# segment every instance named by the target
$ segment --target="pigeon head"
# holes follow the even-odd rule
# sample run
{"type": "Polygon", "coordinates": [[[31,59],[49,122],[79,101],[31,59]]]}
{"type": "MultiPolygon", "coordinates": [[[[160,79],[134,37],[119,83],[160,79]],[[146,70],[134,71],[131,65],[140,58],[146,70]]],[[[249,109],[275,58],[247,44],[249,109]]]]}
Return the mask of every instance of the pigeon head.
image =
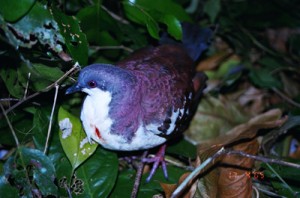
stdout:
{"type": "Polygon", "coordinates": [[[86,94],[93,95],[93,90],[98,89],[102,91],[107,91],[114,95],[125,89],[129,86],[134,84],[136,80],[134,76],[128,71],[113,65],[105,64],[94,64],[86,67],[81,70],[76,84],[66,90],[66,94],[70,94],[78,91],[82,91],[88,93],[86,94]]]}

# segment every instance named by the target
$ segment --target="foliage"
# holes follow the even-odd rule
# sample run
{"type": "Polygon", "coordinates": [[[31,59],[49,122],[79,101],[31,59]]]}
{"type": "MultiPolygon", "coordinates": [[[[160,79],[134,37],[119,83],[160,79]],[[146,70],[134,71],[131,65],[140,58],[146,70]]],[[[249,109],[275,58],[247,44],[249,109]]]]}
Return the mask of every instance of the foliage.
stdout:
{"type": "MultiPolygon", "coordinates": [[[[197,71],[205,71],[209,79],[204,98],[185,138],[201,145],[225,145],[230,148],[299,163],[300,153],[299,140],[300,89],[299,76],[300,50],[299,5],[296,0],[281,1],[237,0],[174,0],[154,1],[146,0],[52,1],[14,0],[8,1],[0,0],[0,147],[1,151],[0,196],[11,197],[44,197],[48,196],[61,197],[120,197],[131,193],[136,172],[131,164],[117,158],[129,155],[110,151],[88,142],[79,119],[79,113],[84,95],[76,94],[69,96],[64,95],[65,88],[75,82],[71,76],[79,69],[75,65],[76,61],[82,66],[97,62],[113,63],[127,56],[135,50],[150,45],[158,45],[160,36],[166,32],[177,41],[183,37],[180,22],[186,21],[213,28],[215,32],[210,49],[204,54],[196,67],[197,71]],[[278,118],[278,110],[271,124],[266,120],[258,121],[265,112],[274,112],[276,107],[283,113],[283,119],[278,118]],[[258,136],[262,136],[262,141],[256,141],[258,136]],[[263,127],[253,123],[264,123],[263,127]],[[57,89],[58,97],[54,97],[57,89]]],[[[276,165],[256,164],[252,161],[237,163],[241,159],[228,157],[223,159],[227,163],[231,162],[236,164],[229,172],[243,166],[250,170],[255,169],[263,172],[265,177],[258,182],[255,178],[250,179],[243,177],[249,188],[254,185],[263,193],[287,196],[295,196],[299,190],[298,170],[276,165]]],[[[188,162],[198,157],[204,160],[216,151],[195,146],[181,138],[172,144],[167,151],[168,155],[180,160],[180,164],[187,168],[192,165],[188,162]]],[[[217,195],[221,191],[217,183],[222,183],[222,189],[234,189],[228,194],[237,194],[237,186],[227,183],[225,177],[229,170],[223,167],[214,169],[223,173],[210,179],[211,174],[203,175],[196,187],[190,189],[217,195]]],[[[148,173],[143,175],[139,197],[163,193],[165,189],[161,187],[165,180],[160,169],[152,181],[146,185],[144,181],[148,173]]],[[[170,183],[176,184],[181,176],[188,172],[184,169],[169,165],[170,183]]],[[[175,165],[179,162],[171,158],[175,165]]]]}

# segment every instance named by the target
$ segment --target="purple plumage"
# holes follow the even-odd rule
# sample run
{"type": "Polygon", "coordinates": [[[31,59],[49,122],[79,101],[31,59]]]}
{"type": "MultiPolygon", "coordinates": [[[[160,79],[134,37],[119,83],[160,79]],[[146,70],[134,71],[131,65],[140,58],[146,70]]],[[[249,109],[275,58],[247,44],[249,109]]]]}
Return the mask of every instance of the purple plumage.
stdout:
{"type": "MultiPolygon", "coordinates": [[[[139,50],[132,54],[127,58],[113,65],[103,64],[95,64],[88,66],[81,70],[77,83],[72,87],[68,89],[66,93],[72,93],[76,91],[82,91],[88,94],[82,107],[81,118],[85,131],[90,142],[93,140],[97,142],[107,149],[127,151],[140,150],[152,148],[163,144],[170,138],[184,131],[187,127],[197,104],[199,101],[199,97],[194,97],[200,95],[204,86],[206,78],[205,75],[195,75],[194,68],[195,53],[190,52],[197,50],[204,51],[203,45],[197,44],[201,49],[191,47],[191,42],[189,41],[188,51],[183,45],[177,44],[166,44],[156,47],[150,47],[139,50]],[[194,90],[193,80],[201,84],[198,89],[194,90]]],[[[163,158],[159,155],[158,159],[162,162],[163,158]]]]}

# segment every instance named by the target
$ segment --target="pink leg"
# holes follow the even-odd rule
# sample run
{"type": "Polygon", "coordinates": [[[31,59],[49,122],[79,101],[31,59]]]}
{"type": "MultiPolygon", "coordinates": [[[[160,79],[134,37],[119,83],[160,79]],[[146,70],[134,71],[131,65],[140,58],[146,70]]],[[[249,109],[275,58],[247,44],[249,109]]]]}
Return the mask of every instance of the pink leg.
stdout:
{"type": "Polygon", "coordinates": [[[153,163],[153,166],[148,177],[147,176],[146,182],[149,182],[156,171],[160,163],[162,166],[163,172],[166,179],[168,178],[166,163],[164,158],[165,154],[166,144],[165,144],[161,146],[155,157],[151,158],[146,158],[142,159],[142,162],[151,163],[153,163]]]}

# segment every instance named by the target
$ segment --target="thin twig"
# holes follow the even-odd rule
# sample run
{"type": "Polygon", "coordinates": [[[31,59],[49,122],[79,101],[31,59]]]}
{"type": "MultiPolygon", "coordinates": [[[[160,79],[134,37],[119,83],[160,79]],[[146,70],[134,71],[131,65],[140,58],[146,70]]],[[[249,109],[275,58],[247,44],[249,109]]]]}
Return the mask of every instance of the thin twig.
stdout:
{"type": "Polygon", "coordinates": [[[72,193],[70,189],[67,184],[64,184],[64,186],[68,194],[68,197],[71,198],[72,198],[72,193]]]}
{"type": "Polygon", "coordinates": [[[269,163],[266,163],[266,164],[268,167],[277,177],[287,188],[294,196],[295,194],[295,192],[293,190],[283,179],[273,168],[269,163]]]}
{"type": "Polygon", "coordinates": [[[28,96],[28,97],[22,99],[18,102],[6,110],[5,113],[7,114],[14,109],[23,103],[32,98],[33,98],[42,93],[45,92],[49,91],[51,89],[61,82],[63,80],[75,70],[79,68],[79,64],[78,63],[74,63],[76,64],[68,71],[56,81],[41,91],[33,93],[33,94],[28,96]]]}
{"type": "Polygon", "coordinates": [[[277,164],[280,165],[287,166],[295,168],[300,169],[300,164],[297,164],[283,161],[278,159],[274,159],[261,156],[252,155],[241,151],[237,151],[231,150],[233,151],[227,151],[223,154],[236,155],[238,155],[249,158],[259,161],[261,161],[267,163],[277,164]]]}
{"type": "Polygon", "coordinates": [[[111,17],[120,22],[124,24],[130,24],[128,23],[130,22],[125,19],[117,15],[106,8],[105,6],[101,5],[101,8],[107,12],[111,17]]]}
{"type": "MultiPolygon", "coordinates": [[[[133,189],[131,194],[131,198],[136,198],[137,196],[137,195],[139,188],[142,175],[145,163],[141,161],[141,162],[138,168],[136,175],[134,184],[133,189]]],[[[145,151],[142,156],[142,160],[143,159],[147,156],[148,152],[149,151],[145,151]]]]}
{"type": "Polygon", "coordinates": [[[133,49],[126,47],[122,45],[118,45],[120,46],[94,46],[94,47],[92,46],[90,47],[96,50],[117,50],[119,49],[127,51],[131,53],[134,51],[133,49]]]}
{"type": "Polygon", "coordinates": [[[0,102],[0,107],[3,113],[4,117],[5,117],[11,131],[16,143],[16,146],[19,147],[19,141],[15,132],[9,119],[5,111],[5,109],[4,109],[2,104],[0,102]]]}
{"type": "Polygon", "coordinates": [[[55,87],[55,91],[54,100],[51,113],[49,123],[48,131],[46,141],[44,150],[44,154],[46,154],[48,149],[49,141],[50,136],[51,132],[52,125],[54,112],[56,104],[57,98],[59,87],[59,85],[56,85],[55,87]]]}
{"type": "Polygon", "coordinates": [[[1,97],[0,102],[15,101],[19,101],[21,99],[13,98],[2,98],[1,97]]]}
{"type": "Polygon", "coordinates": [[[282,98],[292,105],[294,105],[296,107],[300,108],[300,104],[294,101],[287,96],[276,88],[272,88],[272,90],[282,98]]]}
{"type": "Polygon", "coordinates": [[[188,186],[189,182],[194,180],[201,172],[206,166],[212,162],[213,162],[213,160],[217,158],[225,152],[225,150],[223,146],[219,151],[218,151],[212,156],[207,159],[191,173],[178,187],[173,193],[171,196],[171,198],[174,198],[179,197],[183,190],[188,186]]]}
{"type": "Polygon", "coordinates": [[[27,82],[26,86],[23,98],[25,99],[27,95],[29,85],[31,74],[29,71],[28,76],[27,82]]]}

